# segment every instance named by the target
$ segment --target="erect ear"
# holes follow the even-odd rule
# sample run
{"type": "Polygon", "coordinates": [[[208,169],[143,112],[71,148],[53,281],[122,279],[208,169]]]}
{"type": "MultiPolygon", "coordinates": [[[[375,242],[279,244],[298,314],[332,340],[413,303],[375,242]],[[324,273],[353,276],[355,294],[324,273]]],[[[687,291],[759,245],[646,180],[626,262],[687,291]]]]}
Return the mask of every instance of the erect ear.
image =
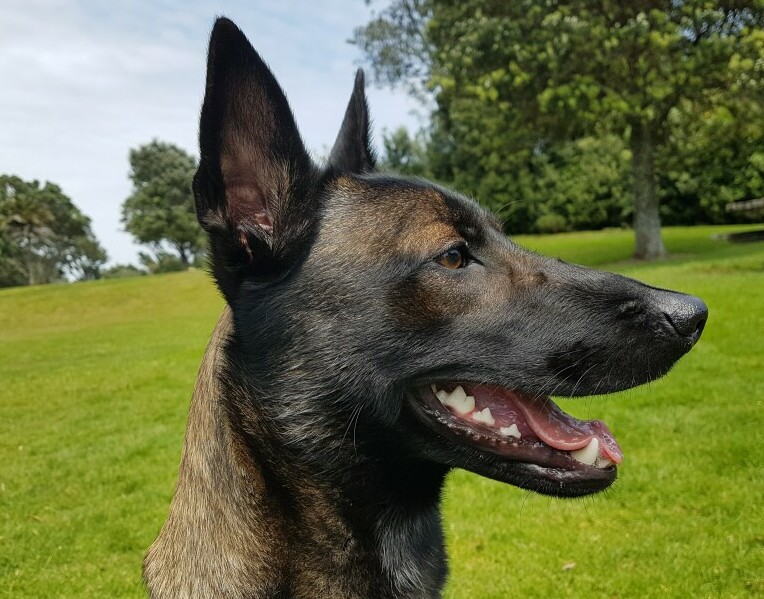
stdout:
{"type": "Polygon", "coordinates": [[[371,171],[375,168],[375,157],[370,142],[368,107],[364,87],[364,72],[359,68],[356,74],[354,86],[340,130],[329,157],[329,165],[334,171],[355,174],[371,171]]]}
{"type": "Polygon", "coordinates": [[[315,169],[301,139],[285,96],[273,75],[236,25],[228,19],[219,18],[214,25],[209,46],[206,89],[200,120],[200,163],[194,181],[197,216],[202,226],[210,234],[213,270],[223,291],[229,300],[236,295],[237,282],[248,272],[263,276],[271,275],[285,264],[299,236],[304,233],[311,218],[310,193],[316,177],[315,169]]]}

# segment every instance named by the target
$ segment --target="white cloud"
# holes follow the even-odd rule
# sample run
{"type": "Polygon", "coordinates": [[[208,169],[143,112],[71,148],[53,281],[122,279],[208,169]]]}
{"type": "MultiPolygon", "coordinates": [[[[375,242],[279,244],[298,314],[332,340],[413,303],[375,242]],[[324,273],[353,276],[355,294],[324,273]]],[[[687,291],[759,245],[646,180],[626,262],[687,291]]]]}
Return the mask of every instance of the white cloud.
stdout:
{"type": "MultiPolygon", "coordinates": [[[[369,10],[361,0],[335,0],[320,3],[292,0],[279,2],[127,1],[5,0],[0,21],[0,146],[0,172],[59,183],[80,208],[93,219],[94,229],[114,262],[134,261],[137,249],[119,223],[120,205],[131,189],[126,174],[128,149],[156,138],[177,143],[195,155],[199,107],[202,97],[208,36],[216,14],[225,14],[237,22],[269,65],[286,91],[307,146],[319,152],[334,140],[352,85],[359,50],[346,43],[354,28],[368,20],[369,10]]],[[[418,121],[409,112],[417,106],[403,94],[371,88],[368,93],[378,139],[382,127],[415,126],[418,121]]]]}

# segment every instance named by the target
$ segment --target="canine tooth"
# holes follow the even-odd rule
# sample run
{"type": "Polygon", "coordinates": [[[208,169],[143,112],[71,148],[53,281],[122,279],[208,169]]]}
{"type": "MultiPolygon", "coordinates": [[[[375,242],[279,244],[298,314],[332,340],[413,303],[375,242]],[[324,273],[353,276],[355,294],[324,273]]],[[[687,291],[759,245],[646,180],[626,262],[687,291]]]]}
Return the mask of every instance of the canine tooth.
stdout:
{"type": "Polygon", "coordinates": [[[431,384],[431,389],[433,393],[433,394],[437,395],[438,391],[438,390],[435,385],[436,384],[431,384]]]}
{"type": "Polygon", "coordinates": [[[505,436],[513,437],[519,439],[521,438],[521,434],[516,424],[514,422],[511,426],[507,427],[502,427],[499,429],[501,434],[505,436]]]}
{"type": "Polygon", "coordinates": [[[474,397],[468,396],[461,386],[457,386],[451,393],[444,391],[439,391],[436,395],[443,405],[450,408],[459,415],[463,416],[473,411],[475,407],[475,402],[474,397]]]}
{"type": "Polygon", "coordinates": [[[472,416],[473,420],[490,426],[494,425],[495,421],[491,414],[490,409],[486,407],[481,411],[473,413],[472,416]]]}
{"type": "Polygon", "coordinates": [[[604,469],[610,466],[614,463],[609,459],[605,457],[598,456],[596,459],[595,463],[595,467],[602,469],[604,469]]]}
{"type": "Polygon", "coordinates": [[[599,442],[597,438],[592,438],[588,445],[583,448],[578,450],[570,451],[570,454],[575,460],[588,465],[595,465],[599,452],[599,442]]]}

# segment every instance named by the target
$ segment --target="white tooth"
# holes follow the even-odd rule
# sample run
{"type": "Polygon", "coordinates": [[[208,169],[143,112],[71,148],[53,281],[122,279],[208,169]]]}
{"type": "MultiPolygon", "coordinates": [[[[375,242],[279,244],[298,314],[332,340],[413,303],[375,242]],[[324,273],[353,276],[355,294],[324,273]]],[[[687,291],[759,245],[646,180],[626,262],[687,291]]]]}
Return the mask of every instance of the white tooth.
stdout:
{"type": "Polygon", "coordinates": [[[578,450],[570,451],[570,454],[575,460],[588,465],[595,465],[599,452],[599,442],[597,438],[592,438],[588,445],[583,448],[578,450]]]}
{"type": "Polygon", "coordinates": [[[600,457],[599,455],[596,459],[595,463],[595,467],[602,469],[604,469],[614,464],[611,460],[605,457],[600,457]]]}
{"type": "Polygon", "coordinates": [[[494,425],[495,421],[491,414],[490,409],[486,407],[482,411],[473,413],[472,416],[473,420],[490,426],[494,425]]]}
{"type": "Polygon", "coordinates": [[[438,390],[437,389],[435,385],[436,384],[431,384],[431,389],[433,393],[437,395],[438,390]]]}
{"type": "Polygon", "coordinates": [[[475,409],[475,400],[473,396],[466,396],[464,402],[462,406],[462,414],[467,414],[471,412],[475,409]]]}
{"type": "Polygon", "coordinates": [[[505,436],[513,437],[519,439],[521,438],[521,434],[516,424],[514,422],[511,426],[507,427],[502,427],[499,429],[501,434],[505,436]]]}
{"type": "Polygon", "coordinates": [[[451,393],[444,391],[438,391],[437,396],[443,405],[450,408],[456,413],[461,416],[468,414],[474,410],[475,406],[475,402],[474,397],[466,395],[465,391],[461,386],[457,386],[451,393]]]}
{"type": "Polygon", "coordinates": [[[463,402],[466,397],[467,397],[466,393],[461,385],[459,385],[452,391],[450,395],[452,401],[459,403],[463,402]]]}

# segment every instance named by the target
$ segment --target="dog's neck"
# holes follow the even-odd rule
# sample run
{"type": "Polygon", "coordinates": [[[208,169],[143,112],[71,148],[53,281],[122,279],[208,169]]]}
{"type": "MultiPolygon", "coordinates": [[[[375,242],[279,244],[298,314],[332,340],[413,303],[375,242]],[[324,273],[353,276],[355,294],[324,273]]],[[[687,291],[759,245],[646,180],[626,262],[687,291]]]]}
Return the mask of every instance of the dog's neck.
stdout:
{"type": "Polygon", "coordinates": [[[232,401],[231,381],[220,375],[226,371],[226,346],[234,330],[230,310],[226,308],[216,327],[201,365],[191,405],[178,482],[168,518],[145,560],[144,575],[151,597],[224,597],[421,598],[439,598],[446,572],[438,499],[443,473],[435,473],[423,487],[401,491],[400,481],[386,481],[394,473],[367,462],[358,466],[358,488],[343,488],[331,472],[314,473],[278,457],[284,455],[258,424],[260,416],[250,403],[232,401]],[[394,496],[383,492],[388,487],[397,488],[394,496]]]}

